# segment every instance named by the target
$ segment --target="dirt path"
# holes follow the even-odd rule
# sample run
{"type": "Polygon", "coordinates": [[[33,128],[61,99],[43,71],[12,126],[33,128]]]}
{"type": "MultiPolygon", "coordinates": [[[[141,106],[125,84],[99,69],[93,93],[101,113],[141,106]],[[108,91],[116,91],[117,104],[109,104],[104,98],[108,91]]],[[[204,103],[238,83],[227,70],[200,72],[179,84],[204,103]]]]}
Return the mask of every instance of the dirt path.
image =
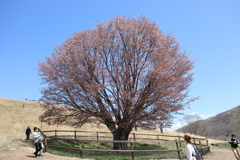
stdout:
{"type": "Polygon", "coordinates": [[[236,160],[236,159],[232,151],[231,150],[217,149],[211,149],[212,154],[204,156],[204,160],[236,160]]]}
{"type": "MultiPolygon", "coordinates": [[[[31,144],[32,143],[23,143],[20,145],[18,145],[13,148],[14,149],[6,150],[0,150],[0,160],[27,160],[36,159],[34,156],[33,151],[34,153],[35,149],[31,144]]],[[[59,156],[48,153],[44,153],[44,156],[43,156],[37,159],[45,160],[80,160],[80,158],[75,158],[63,156],[59,156]]]]}
{"type": "MultiPolygon", "coordinates": [[[[13,149],[7,150],[0,150],[0,160],[28,160],[35,159],[33,153],[35,148],[28,143],[22,143],[22,144],[17,146],[13,149]]],[[[211,149],[212,154],[205,156],[204,155],[204,160],[236,160],[231,150],[213,149],[211,149]]],[[[39,159],[46,160],[79,160],[81,159],[76,157],[76,158],[61,156],[54,155],[49,153],[44,153],[44,156],[39,158],[39,159]]],[[[170,160],[169,158],[168,160],[170,160]]]]}

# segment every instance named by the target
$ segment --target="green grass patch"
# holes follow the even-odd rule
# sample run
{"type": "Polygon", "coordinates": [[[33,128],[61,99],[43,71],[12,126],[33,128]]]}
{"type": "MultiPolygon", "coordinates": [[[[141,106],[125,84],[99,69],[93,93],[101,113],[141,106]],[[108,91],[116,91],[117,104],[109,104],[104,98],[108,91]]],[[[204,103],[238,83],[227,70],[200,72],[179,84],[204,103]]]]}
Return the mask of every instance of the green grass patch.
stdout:
{"type": "MultiPolygon", "coordinates": [[[[117,160],[121,159],[124,160],[128,160],[132,159],[132,156],[130,152],[129,153],[121,152],[111,152],[89,151],[83,151],[82,154],[83,158],[87,158],[99,160],[107,160],[105,159],[117,160]]],[[[178,157],[178,152],[160,152],[156,151],[158,152],[135,152],[134,155],[134,159],[142,160],[149,159],[171,159],[169,158],[177,159],[178,157]]],[[[176,150],[176,144],[174,143],[168,142],[164,142],[160,144],[156,143],[157,144],[140,143],[134,143],[133,145],[134,150],[176,150]]],[[[76,157],[80,157],[80,151],[76,150],[67,149],[63,149],[52,147],[47,147],[47,152],[63,156],[76,157]]],[[[112,150],[113,148],[113,143],[99,142],[81,142],[82,148],[85,149],[97,149],[112,150]]],[[[49,145],[58,146],[64,147],[79,148],[79,142],[75,141],[52,141],[48,142],[49,145]]],[[[186,158],[186,156],[181,152],[179,152],[181,158],[186,158]]],[[[128,144],[129,149],[130,148],[130,144],[128,144]]],[[[180,147],[184,149],[185,146],[180,147]]]]}
{"type": "Polygon", "coordinates": [[[211,151],[206,154],[208,155],[213,155],[213,151],[212,153],[211,151]]]}
{"type": "Polygon", "coordinates": [[[218,146],[217,147],[215,143],[215,145],[211,145],[211,148],[214,149],[222,149],[231,150],[231,144],[230,146],[229,142],[224,142],[226,143],[217,143],[218,146]]]}

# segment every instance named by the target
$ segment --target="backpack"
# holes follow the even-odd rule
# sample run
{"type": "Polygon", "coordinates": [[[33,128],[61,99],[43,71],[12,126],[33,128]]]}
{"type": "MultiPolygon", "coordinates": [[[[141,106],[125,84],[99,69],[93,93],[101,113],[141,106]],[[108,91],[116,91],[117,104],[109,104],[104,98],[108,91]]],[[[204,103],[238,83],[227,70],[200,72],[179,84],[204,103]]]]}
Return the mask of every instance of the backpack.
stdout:
{"type": "Polygon", "coordinates": [[[192,144],[193,148],[195,152],[195,153],[194,157],[198,160],[203,160],[202,154],[201,153],[197,147],[196,146],[192,144]]]}

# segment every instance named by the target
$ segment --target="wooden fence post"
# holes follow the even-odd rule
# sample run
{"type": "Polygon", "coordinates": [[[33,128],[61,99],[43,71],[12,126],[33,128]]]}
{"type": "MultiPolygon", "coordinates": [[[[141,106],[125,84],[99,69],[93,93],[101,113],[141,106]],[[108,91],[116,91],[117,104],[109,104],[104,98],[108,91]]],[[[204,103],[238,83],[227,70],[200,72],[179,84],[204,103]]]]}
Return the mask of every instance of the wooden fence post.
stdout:
{"type": "Polygon", "coordinates": [[[181,148],[181,145],[180,136],[178,136],[180,146],[181,148]]]}
{"type": "Polygon", "coordinates": [[[195,146],[196,145],[194,136],[193,138],[193,142],[195,146]]]}
{"type": "Polygon", "coordinates": [[[134,141],[136,141],[136,137],[134,131],[133,133],[133,137],[134,141]]]}
{"type": "MultiPolygon", "coordinates": [[[[130,142],[131,150],[133,150],[133,144],[131,140],[130,142]]],[[[134,152],[131,152],[132,160],[134,160],[134,152]]]]}
{"type": "Polygon", "coordinates": [[[160,144],[159,137],[158,133],[157,135],[158,145],[160,144]]]}
{"type": "Polygon", "coordinates": [[[80,158],[82,158],[82,145],[80,140],[79,139],[79,144],[80,154],[80,158]]]}
{"type": "Polygon", "coordinates": [[[76,140],[77,138],[76,133],[76,129],[74,132],[75,132],[74,136],[76,140]]]}
{"type": "Polygon", "coordinates": [[[208,147],[208,139],[206,137],[206,144],[208,147]]]}
{"type": "Polygon", "coordinates": [[[210,152],[210,146],[207,146],[207,152],[210,152]]]}
{"type": "Polygon", "coordinates": [[[44,140],[44,147],[45,147],[44,151],[47,152],[47,137],[45,137],[44,140]]]}
{"type": "MultiPolygon", "coordinates": [[[[175,140],[177,149],[178,150],[179,149],[178,144],[178,142],[176,138],[175,140]]],[[[177,151],[178,153],[178,158],[181,159],[180,154],[180,153],[181,152],[177,151]]]]}
{"type": "Polygon", "coordinates": [[[57,130],[55,128],[55,138],[57,138],[57,130]]]}
{"type": "Polygon", "coordinates": [[[199,143],[201,150],[202,155],[203,155],[203,151],[201,143],[201,139],[199,142],[199,143]]]}
{"type": "Polygon", "coordinates": [[[99,135],[97,130],[96,133],[97,140],[99,140],[99,135]]]}

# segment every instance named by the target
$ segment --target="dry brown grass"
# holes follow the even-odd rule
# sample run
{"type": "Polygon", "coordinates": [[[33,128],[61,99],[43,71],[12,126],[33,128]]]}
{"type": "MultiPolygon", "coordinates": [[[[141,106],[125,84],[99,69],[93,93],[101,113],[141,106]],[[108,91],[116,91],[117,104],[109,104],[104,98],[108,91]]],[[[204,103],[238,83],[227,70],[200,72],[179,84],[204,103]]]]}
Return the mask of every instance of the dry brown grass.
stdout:
{"type": "MultiPolygon", "coordinates": [[[[58,126],[52,125],[48,126],[46,123],[42,123],[39,121],[39,117],[43,112],[42,108],[41,108],[37,102],[31,101],[16,100],[3,98],[0,98],[0,114],[1,112],[0,121],[0,148],[9,148],[18,141],[15,140],[23,140],[26,138],[25,133],[25,131],[28,126],[33,130],[33,127],[38,127],[42,129],[43,130],[75,130],[75,128],[67,126],[58,126]],[[22,108],[22,104],[26,104],[24,108],[22,108]]],[[[104,125],[100,125],[100,128],[97,127],[89,124],[87,124],[76,130],[87,131],[109,132],[109,130],[104,125]]],[[[150,131],[139,128],[138,131],[134,131],[135,133],[148,134],[160,134],[159,130],[152,130],[150,131]]],[[[164,135],[181,136],[185,135],[182,133],[164,131],[164,135]]],[[[210,139],[209,142],[212,143],[220,142],[221,141],[210,139]]],[[[194,137],[198,137],[200,136],[196,136],[192,135],[194,137]]]]}

